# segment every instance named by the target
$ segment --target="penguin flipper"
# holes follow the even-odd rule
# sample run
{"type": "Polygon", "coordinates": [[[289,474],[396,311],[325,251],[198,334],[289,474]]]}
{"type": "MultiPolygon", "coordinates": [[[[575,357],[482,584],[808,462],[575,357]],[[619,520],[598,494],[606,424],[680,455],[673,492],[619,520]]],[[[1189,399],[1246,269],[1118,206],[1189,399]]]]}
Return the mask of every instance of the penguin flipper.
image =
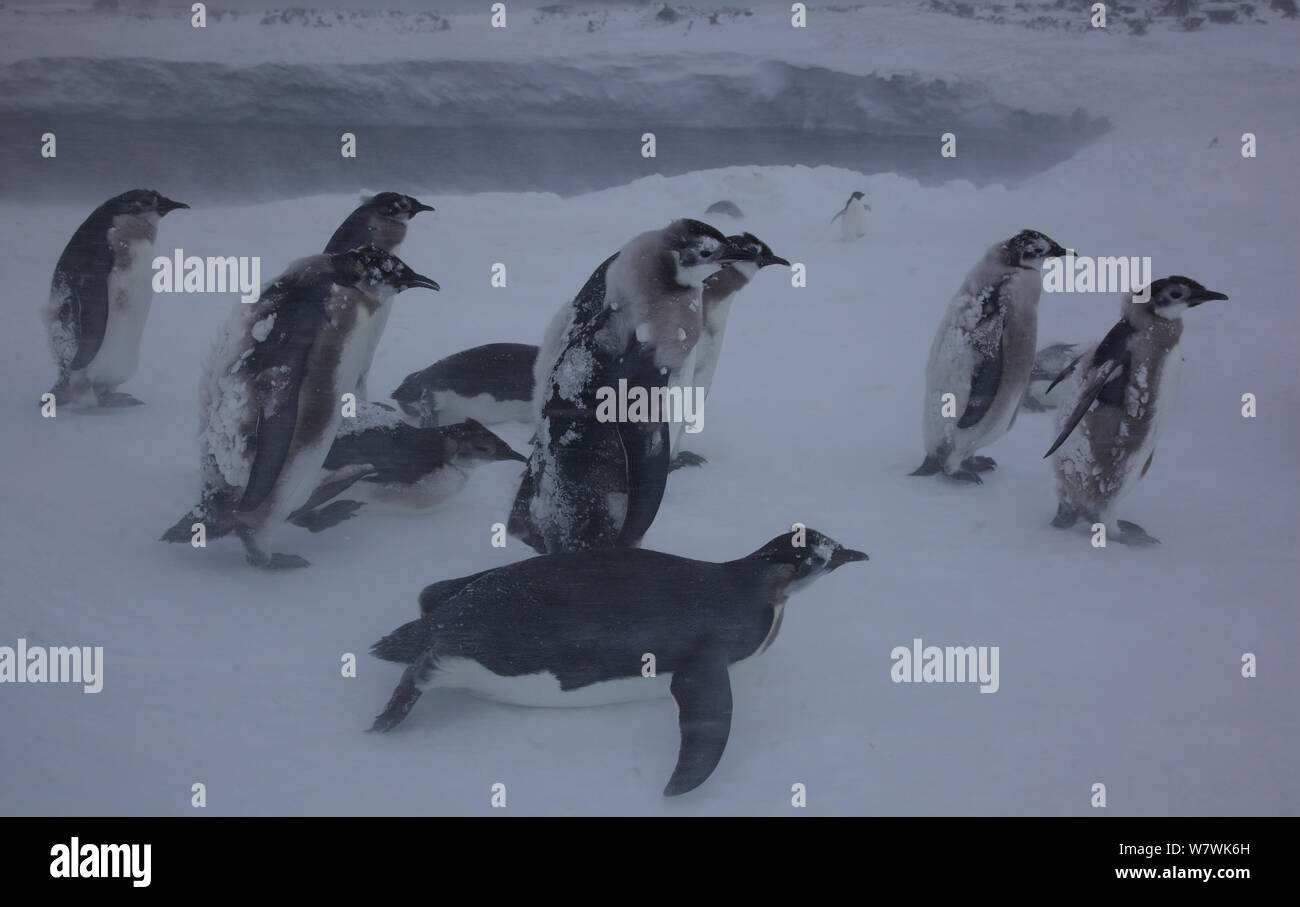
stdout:
{"type": "MultiPolygon", "coordinates": [[[[1044,458],[1054,453],[1064,442],[1098,398],[1111,405],[1121,405],[1124,393],[1124,382],[1127,377],[1130,358],[1126,343],[1135,330],[1125,321],[1120,321],[1108,333],[1094,354],[1084,378],[1083,387],[1077,405],[1065,421],[1064,426],[1044,458]]],[[[1076,359],[1068,369],[1073,369],[1080,360],[1076,359]]]]}
{"type": "Polygon", "coordinates": [[[676,796],[693,790],[707,779],[720,761],[729,736],[732,707],[732,699],[726,655],[721,648],[712,648],[698,653],[674,672],[670,690],[678,706],[681,740],[678,759],[673,773],[663,792],[664,796],[676,796]]]}
{"type": "Polygon", "coordinates": [[[1001,381],[1003,367],[1000,343],[997,355],[983,358],[977,364],[972,374],[970,392],[966,407],[958,423],[959,428],[969,428],[977,424],[984,418],[996,397],[1001,381]]]}
{"type": "Polygon", "coordinates": [[[259,408],[257,424],[253,432],[255,451],[243,495],[236,509],[239,513],[256,510],[270,495],[289,456],[297,427],[300,395],[305,381],[306,364],[314,342],[326,317],[322,306],[315,305],[296,306],[292,319],[276,317],[267,337],[256,345],[248,359],[246,377],[258,396],[268,398],[259,408]]]}
{"type": "Polygon", "coordinates": [[[62,371],[77,371],[89,365],[99,352],[106,333],[109,309],[107,280],[113,268],[114,254],[107,237],[113,222],[112,216],[102,205],[81,225],[65,248],[56,267],[57,279],[63,291],[55,316],[60,323],[74,331],[77,342],[76,351],[70,361],[60,363],[62,371]]]}
{"type": "MultiPolygon", "coordinates": [[[[671,446],[669,425],[667,421],[637,423],[621,421],[616,424],[625,459],[628,496],[626,514],[616,544],[620,546],[637,545],[655,519],[662,500],[671,466],[671,446]]],[[[659,371],[655,366],[653,351],[647,348],[634,349],[623,356],[615,378],[626,378],[629,386],[641,386],[653,393],[655,387],[664,387],[659,371]]]]}

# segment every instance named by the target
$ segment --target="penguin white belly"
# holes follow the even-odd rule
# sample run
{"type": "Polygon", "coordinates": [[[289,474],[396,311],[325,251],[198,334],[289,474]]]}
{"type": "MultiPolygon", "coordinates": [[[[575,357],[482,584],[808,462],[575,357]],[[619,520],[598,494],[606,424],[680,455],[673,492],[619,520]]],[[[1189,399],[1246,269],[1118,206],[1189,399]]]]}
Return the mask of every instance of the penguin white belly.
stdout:
{"type": "Polygon", "coordinates": [[[439,508],[463,489],[468,480],[468,474],[453,466],[447,466],[430,473],[414,483],[380,483],[360,480],[339,495],[342,499],[363,501],[367,506],[365,513],[380,513],[392,515],[406,515],[430,512],[439,508]]]}
{"type": "MultiPolygon", "coordinates": [[[[333,377],[333,398],[332,417],[321,438],[291,450],[276,481],[268,525],[276,525],[308,501],[317,484],[323,465],[342,420],[342,394],[354,391],[358,380],[367,363],[370,349],[370,315],[358,307],[355,324],[343,341],[333,377]]],[[[310,389],[300,388],[299,393],[319,393],[310,389]]]]}
{"type": "MultiPolygon", "coordinates": [[[[364,376],[370,368],[382,335],[392,311],[394,301],[390,298],[379,306],[372,317],[369,340],[364,364],[360,374],[364,376]]],[[[361,387],[362,392],[365,393],[365,388],[361,387]]]]}
{"type": "MultiPolygon", "coordinates": [[[[684,399],[686,394],[694,394],[694,385],[697,368],[700,342],[697,342],[679,369],[669,374],[667,385],[681,387],[684,399]]],[[[670,458],[676,454],[681,436],[687,424],[682,420],[678,419],[669,423],[670,449],[669,454],[670,458]]],[[[683,413],[669,413],[660,415],[669,416],[681,416],[683,413]]]]}
{"type": "Polygon", "coordinates": [[[511,421],[532,422],[534,414],[532,399],[516,400],[501,400],[487,393],[466,397],[451,391],[436,391],[434,396],[438,425],[456,424],[471,418],[485,425],[511,421]]]}
{"type": "Polygon", "coordinates": [[[558,678],[549,672],[510,677],[495,674],[471,658],[448,658],[439,660],[437,672],[423,689],[441,688],[461,690],[482,698],[509,704],[534,707],[578,708],[670,697],[672,673],[661,673],[653,677],[636,676],[595,683],[568,691],[561,690],[558,678]]]}
{"type": "Polygon", "coordinates": [[[1177,346],[1166,355],[1161,364],[1149,373],[1145,364],[1139,364],[1130,378],[1129,397],[1126,401],[1126,416],[1136,418],[1142,408],[1148,408],[1150,413],[1147,430],[1139,446],[1126,460],[1123,472],[1113,483],[1112,504],[1132,489],[1142,477],[1142,472],[1149,458],[1153,456],[1165,418],[1176,397],[1183,357],[1177,346]]]}
{"type": "Polygon", "coordinates": [[[842,217],[842,240],[849,241],[862,237],[866,234],[865,219],[865,211],[861,204],[855,201],[848,204],[842,217]]]}
{"type": "Polygon", "coordinates": [[[129,241],[127,253],[132,261],[129,268],[111,270],[107,282],[108,314],[104,337],[99,350],[86,369],[87,376],[94,386],[111,388],[128,380],[136,373],[143,330],[152,304],[152,264],[154,245],[151,240],[138,239],[129,241]]]}

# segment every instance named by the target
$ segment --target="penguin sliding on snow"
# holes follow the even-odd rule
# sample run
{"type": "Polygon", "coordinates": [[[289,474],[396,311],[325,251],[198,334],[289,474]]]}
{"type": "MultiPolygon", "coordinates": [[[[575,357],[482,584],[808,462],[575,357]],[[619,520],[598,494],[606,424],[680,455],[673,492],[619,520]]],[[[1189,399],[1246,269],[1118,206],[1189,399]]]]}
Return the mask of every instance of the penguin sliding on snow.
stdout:
{"type": "Polygon", "coordinates": [[[151,190],[136,189],[121,194],[100,205],[76,230],[56,263],[49,300],[43,314],[59,374],[51,391],[57,404],[82,407],[139,405],[141,401],[114,389],[136,374],[141,338],[152,301],[152,266],[158,221],[170,211],[190,207],[151,190]]]}
{"type": "Polygon", "coordinates": [[[642,388],[647,395],[679,384],[703,328],[701,293],[705,279],[729,262],[754,260],[756,252],[733,244],[713,227],[686,218],[634,238],[596,270],[576,298],[556,313],[539,354],[535,376],[536,440],[508,522],[509,532],[542,553],[637,545],[657,513],[670,465],[668,421],[601,420],[596,396],[601,388],[642,388]]]}
{"type": "MultiPolygon", "coordinates": [[[[406,236],[408,222],[420,212],[436,210],[412,197],[393,192],[383,192],[374,196],[362,198],[362,202],[335,231],[324,250],[324,254],[335,254],[370,245],[396,256],[406,236]]],[[[367,400],[367,376],[376,349],[392,311],[392,303],[389,299],[377,311],[373,319],[372,340],[365,366],[358,381],[356,391],[358,400],[367,400]]]]}
{"type": "Polygon", "coordinates": [[[534,371],[538,354],[538,346],[518,343],[491,343],[456,353],[407,376],[391,396],[414,423],[423,427],[433,427],[472,419],[487,425],[514,420],[528,422],[533,420],[534,371]]]}
{"type": "Polygon", "coordinates": [[[1126,544],[1149,544],[1158,542],[1135,523],[1112,520],[1117,502],[1138,483],[1151,466],[1156,443],[1175,392],[1182,359],[1179,347],[1183,312],[1209,301],[1229,299],[1224,293],[1213,291],[1186,277],[1172,276],[1153,282],[1148,303],[1128,297],[1121,319],[1097,346],[1087,349],[1063,370],[1056,380],[1063,383],[1064,398],[1058,421],[1059,434],[1045,456],[1052,456],[1060,504],[1052,525],[1067,529],[1081,519],[1106,525],[1108,536],[1126,544]]]}
{"type": "Polygon", "coordinates": [[[841,237],[844,242],[858,239],[866,234],[866,221],[865,212],[871,208],[862,201],[864,193],[860,191],[854,191],[842,209],[831,219],[831,223],[841,218],[841,237]]]}
{"type": "MultiPolygon", "coordinates": [[[[307,566],[304,558],[270,553],[269,543],[278,526],[308,502],[341,421],[343,395],[353,390],[369,356],[375,314],[391,296],[411,286],[438,290],[436,282],[415,272],[389,253],[370,246],[337,254],[312,256],[295,262],[251,305],[241,305],[229,320],[209,362],[201,389],[201,463],[203,484],[200,504],[163,535],[163,541],[190,541],[192,523],[202,523],[208,539],[234,533],[243,541],[250,564],[272,568],[307,566]]],[[[356,480],[368,471],[358,467],[356,480]]]]}
{"type": "Polygon", "coordinates": [[[1036,353],[1022,407],[1027,412],[1042,412],[1057,408],[1061,403],[1062,389],[1055,384],[1055,379],[1075,359],[1084,351],[1086,344],[1076,344],[1056,343],[1043,348],[1036,353]]]}
{"type": "Polygon", "coordinates": [[[407,514],[429,512],[442,506],[466,485],[471,471],[485,463],[505,461],[527,462],[527,458],[513,450],[506,442],[472,419],[443,427],[421,428],[408,424],[394,409],[378,404],[360,404],[355,417],[344,419],[326,457],[315,493],[289,520],[295,524],[318,532],[352,516],[364,504],[370,510],[407,514]],[[346,500],[334,500],[346,490],[346,500]],[[358,479],[357,468],[366,470],[358,479]]]}
{"type": "Polygon", "coordinates": [[[1045,258],[1065,255],[1066,250],[1041,232],[1026,230],[992,247],[967,276],[948,307],[932,345],[927,366],[923,425],[926,459],[911,475],[931,475],[941,471],[954,479],[982,483],[979,473],[996,467],[992,458],[972,456],[973,452],[996,441],[1011,428],[1025,393],[1033,363],[1037,334],[1037,306],[1042,287],[1040,269],[1045,258]]]}
{"type": "Polygon", "coordinates": [[[404,719],[425,689],[459,688],[496,701],[533,706],[583,706],[672,695],[679,709],[680,745],[676,766],[663,794],[681,795],[703,784],[720,761],[729,736],[732,703],[729,668],[763,653],[777,637],[788,596],[847,563],[867,560],[867,554],[847,548],[810,528],[780,535],[746,557],[723,563],[704,562],[641,549],[612,549],[543,556],[425,587],[420,596],[422,617],[395,630],[372,647],[375,657],[409,666],[371,730],[390,731],[404,719]],[[643,676],[646,653],[654,656],[654,677],[643,676]]]}

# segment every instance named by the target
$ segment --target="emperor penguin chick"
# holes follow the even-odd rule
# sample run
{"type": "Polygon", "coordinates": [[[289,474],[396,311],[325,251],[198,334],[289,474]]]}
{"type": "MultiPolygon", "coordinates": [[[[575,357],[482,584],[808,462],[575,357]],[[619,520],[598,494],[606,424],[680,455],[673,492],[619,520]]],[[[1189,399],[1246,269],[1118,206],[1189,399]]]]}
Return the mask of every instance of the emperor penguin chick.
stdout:
{"type": "Polygon", "coordinates": [[[979,473],[997,466],[991,458],[971,456],[975,450],[993,443],[1010,429],[1025,393],[1034,361],[1037,336],[1037,306],[1042,287],[1040,269],[1045,258],[1064,255],[1066,250],[1041,232],[1026,230],[992,247],[967,276],[948,307],[932,345],[927,366],[923,421],[925,461],[912,475],[931,475],[941,471],[953,478],[980,484],[979,473]]]}
{"type": "Polygon", "coordinates": [[[152,302],[152,265],[158,220],[173,210],[190,207],[151,190],[136,189],[121,194],[100,205],[76,230],[56,264],[49,300],[43,314],[59,373],[52,391],[57,404],[84,407],[137,405],[140,401],[115,389],[136,374],[143,330],[152,302]]]}
{"type": "Polygon", "coordinates": [[[1128,298],[1121,319],[1098,345],[1088,348],[1055,379],[1062,383],[1063,399],[1058,418],[1059,435],[1045,456],[1051,456],[1057,483],[1059,506],[1053,525],[1065,529],[1081,519],[1106,525],[1108,535],[1125,544],[1148,544],[1158,542],[1137,524],[1113,518],[1117,502],[1138,483],[1151,466],[1156,444],[1176,390],[1182,359],[1179,347],[1185,311],[1209,301],[1229,298],[1186,277],[1172,276],[1152,282],[1148,303],[1139,301],[1146,291],[1128,298]]]}
{"type": "MultiPolygon", "coordinates": [[[[324,250],[324,254],[334,254],[369,245],[396,256],[406,236],[408,222],[420,212],[436,210],[412,197],[394,192],[382,192],[374,196],[362,198],[362,202],[335,231],[324,250]]],[[[358,400],[367,401],[367,377],[377,347],[392,311],[392,300],[387,300],[376,312],[371,337],[371,345],[356,390],[358,400]]]]}
{"type": "Polygon", "coordinates": [[[579,294],[555,316],[538,356],[535,389],[538,434],[512,512],[508,530],[542,553],[638,544],[653,520],[662,497],[670,462],[668,422],[632,417],[605,421],[596,400],[602,388],[629,387],[648,395],[680,384],[693,367],[691,355],[703,329],[702,293],[705,280],[729,262],[754,260],[756,252],[733,244],[717,230],[698,221],[684,219],[636,237],[598,267],[579,294]]]}
{"type": "Polygon", "coordinates": [[[294,263],[251,304],[235,310],[208,364],[201,389],[201,455],[202,487],[200,504],[163,535],[165,541],[189,541],[193,522],[203,522],[208,538],[234,533],[242,539],[249,562],[258,568],[307,566],[303,558],[270,553],[269,545],[276,528],[309,500],[342,418],[341,397],[352,390],[365,363],[377,310],[394,294],[412,286],[438,290],[436,282],[416,273],[391,254],[369,246],[336,254],[312,256],[294,263]]]}

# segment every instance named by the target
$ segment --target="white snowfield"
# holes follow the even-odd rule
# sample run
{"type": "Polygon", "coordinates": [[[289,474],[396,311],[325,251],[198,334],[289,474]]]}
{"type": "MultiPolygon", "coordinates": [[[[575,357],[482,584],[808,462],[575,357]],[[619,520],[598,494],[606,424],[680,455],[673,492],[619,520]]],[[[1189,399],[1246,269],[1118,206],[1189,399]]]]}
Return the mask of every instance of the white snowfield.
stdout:
{"type": "MultiPolygon", "coordinates": [[[[711,779],[680,799],[660,796],[679,749],[676,707],[671,700],[572,710],[515,708],[445,692],[428,693],[393,734],[364,734],[397,683],[402,667],[370,658],[368,645],[416,615],[422,586],[530,556],[519,541],[491,548],[492,524],[506,521],[520,465],[485,465],[444,509],[427,518],[362,515],[320,535],[285,525],[274,547],[312,561],[306,571],[253,571],[232,538],[198,549],[156,540],[196,499],[199,368],[237,295],[158,294],[144,334],[139,373],[123,387],[147,406],[42,419],[37,402],[56,376],[38,316],[56,259],[78,223],[118,185],[77,207],[0,204],[6,306],[1,336],[0,645],[103,646],[103,691],[89,696],[76,684],[0,684],[0,814],[191,814],[192,784],[206,784],[208,814],[489,814],[492,784],[506,784],[509,814],[1092,814],[1093,784],[1106,784],[1108,814],[1294,814],[1300,810],[1297,517],[1297,285],[1300,25],[1289,21],[1137,36],[995,27],[892,4],[844,15],[832,31],[745,20],[716,31],[732,52],[864,72],[900,69],[982,82],[1000,103],[1110,117],[1113,131],[1015,189],[956,181],[928,189],[900,176],[797,166],[725,167],[568,198],[542,193],[422,197],[438,209],[413,220],[401,256],[443,290],[399,296],[370,374],[371,398],[381,401],[407,374],[457,350],[492,341],[539,342],[551,316],[627,238],[730,198],[747,217],[712,221],[727,234],[748,229],[808,273],[804,289],[783,268],[767,268],[736,297],[703,431],[682,441],[709,464],[675,472],[644,547],[713,561],[743,556],[799,521],[870,555],[792,597],[773,647],[734,679],[731,742],[711,779]],[[1164,542],[1150,549],[1092,548],[1088,532],[1051,529],[1056,502],[1046,450],[1055,435],[1052,414],[1021,413],[1010,433],[984,452],[1000,464],[979,487],[906,475],[923,460],[920,419],[926,353],[947,301],[987,246],[1028,226],[1085,255],[1151,255],[1155,275],[1183,274],[1232,297],[1187,312],[1180,390],[1147,476],[1118,510],[1164,542]],[[926,645],[999,647],[998,692],[982,696],[976,684],[892,683],[890,651],[919,637],[926,645]],[[829,219],[855,188],[868,193],[867,237],[847,244],[829,219]],[[1259,157],[1241,157],[1241,133],[1257,134],[1259,157]],[[493,262],[508,264],[508,287],[490,287],[493,262]],[[806,785],[807,809],[791,807],[793,784],[806,785]],[[1258,677],[1242,677],[1243,654],[1257,657],[1258,677]],[[1258,417],[1241,416],[1246,393],[1256,396],[1258,417]],[[356,655],[357,677],[341,676],[345,654],[356,655]]],[[[174,212],[159,227],[158,248],[202,255],[261,255],[264,277],[322,246],[357,198],[335,195],[174,212]]],[[[580,28],[553,28],[550,47],[534,47],[521,14],[502,35],[476,34],[454,16],[452,31],[394,35],[390,53],[476,59],[554,56],[591,45],[580,28]]],[[[1117,319],[1114,295],[1042,294],[1039,341],[1098,342],[1117,319]]],[[[58,39],[65,55],[202,57],[194,45],[121,35],[121,44],[75,22],[58,39]]],[[[709,35],[645,27],[610,30],[609,52],[699,59],[709,35]]],[[[316,35],[375,60],[383,43],[303,31],[283,54],[316,55],[316,35]]],[[[0,60],[18,60],[39,32],[25,24],[0,41],[0,60]]],[[[275,54],[275,47],[236,42],[207,50],[209,59],[275,54]]],[[[522,451],[531,429],[515,422],[499,433],[522,451]]]]}

